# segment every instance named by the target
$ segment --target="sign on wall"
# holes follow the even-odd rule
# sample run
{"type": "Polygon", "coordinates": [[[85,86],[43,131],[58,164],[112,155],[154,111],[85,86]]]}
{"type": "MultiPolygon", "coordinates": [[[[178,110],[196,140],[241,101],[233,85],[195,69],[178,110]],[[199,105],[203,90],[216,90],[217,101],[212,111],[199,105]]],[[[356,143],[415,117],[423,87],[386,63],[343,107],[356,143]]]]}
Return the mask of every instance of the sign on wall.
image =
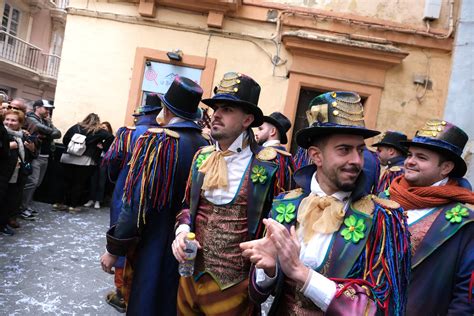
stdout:
{"type": "Polygon", "coordinates": [[[146,63],[143,80],[142,81],[142,91],[146,93],[146,92],[150,92],[164,94],[168,89],[177,75],[186,77],[194,81],[199,84],[200,82],[202,70],[194,68],[174,65],[160,62],[147,61],[146,63]]]}

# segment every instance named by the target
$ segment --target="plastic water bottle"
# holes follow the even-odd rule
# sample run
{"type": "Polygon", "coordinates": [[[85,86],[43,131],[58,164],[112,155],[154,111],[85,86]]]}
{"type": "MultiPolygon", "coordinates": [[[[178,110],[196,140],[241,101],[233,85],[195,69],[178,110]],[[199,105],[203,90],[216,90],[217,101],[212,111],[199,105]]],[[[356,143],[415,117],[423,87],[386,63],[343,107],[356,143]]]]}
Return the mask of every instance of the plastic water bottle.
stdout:
{"type": "Polygon", "coordinates": [[[194,271],[194,263],[197,252],[197,246],[195,242],[194,243],[195,238],[195,234],[193,233],[188,233],[184,240],[185,242],[186,247],[184,253],[185,251],[185,260],[184,262],[179,264],[179,274],[184,277],[189,277],[193,275],[194,271]]]}

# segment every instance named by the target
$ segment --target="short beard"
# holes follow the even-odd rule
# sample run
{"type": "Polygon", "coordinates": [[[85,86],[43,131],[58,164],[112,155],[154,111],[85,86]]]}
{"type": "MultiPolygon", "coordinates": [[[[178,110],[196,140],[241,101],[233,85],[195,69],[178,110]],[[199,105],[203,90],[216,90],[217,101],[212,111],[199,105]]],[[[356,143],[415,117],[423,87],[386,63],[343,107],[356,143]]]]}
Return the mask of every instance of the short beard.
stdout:
{"type": "Polygon", "coordinates": [[[259,139],[258,141],[258,145],[263,146],[263,144],[268,140],[264,139],[259,139]]]}

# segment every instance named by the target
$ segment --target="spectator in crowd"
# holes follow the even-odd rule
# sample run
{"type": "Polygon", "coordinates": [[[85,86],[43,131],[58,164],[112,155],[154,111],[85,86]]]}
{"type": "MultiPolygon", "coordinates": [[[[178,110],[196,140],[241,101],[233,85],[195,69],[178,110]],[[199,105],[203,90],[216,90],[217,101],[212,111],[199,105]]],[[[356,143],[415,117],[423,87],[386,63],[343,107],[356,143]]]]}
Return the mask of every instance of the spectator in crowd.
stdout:
{"type": "Polygon", "coordinates": [[[32,156],[35,147],[31,140],[25,138],[21,129],[25,119],[23,111],[9,109],[5,112],[4,125],[8,133],[10,154],[6,164],[2,169],[5,168],[10,175],[6,192],[4,198],[1,202],[2,208],[0,224],[1,232],[5,235],[14,235],[12,228],[18,228],[19,226],[14,219],[19,212],[23,190],[26,180],[27,174],[32,170],[29,161],[32,156]]]}
{"type": "Polygon", "coordinates": [[[47,169],[49,157],[54,147],[52,148],[53,140],[61,137],[61,133],[52,123],[50,112],[54,107],[48,100],[38,100],[33,103],[33,112],[27,113],[27,128],[33,139],[35,139],[38,150],[38,157],[32,160],[32,173],[28,177],[25,187],[22,202],[23,211],[21,215],[24,219],[35,219],[33,214],[38,213],[30,207],[32,202],[34,193],[41,184],[47,169]]]}
{"type": "Polygon", "coordinates": [[[110,123],[106,121],[101,123],[101,128],[109,133],[111,136],[96,145],[101,151],[101,153],[97,165],[93,168],[91,180],[90,185],[89,197],[89,201],[83,205],[86,207],[94,206],[95,209],[100,209],[101,205],[99,204],[103,202],[107,177],[107,167],[102,165],[102,159],[109,148],[111,144],[111,139],[113,134],[113,130],[110,123]]]}
{"type": "MultiPolygon", "coordinates": [[[[0,110],[0,167],[0,203],[3,203],[5,197],[7,192],[9,179],[10,179],[12,171],[11,168],[8,168],[9,164],[8,164],[10,156],[10,145],[8,133],[4,125],[3,126],[4,113],[3,106],[0,110]]],[[[3,210],[0,214],[0,224],[3,232],[3,227],[6,223],[7,217],[4,221],[3,210]]]]}
{"type": "Polygon", "coordinates": [[[85,150],[82,155],[74,155],[66,152],[62,155],[61,160],[64,178],[64,196],[62,201],[53,205],[53,210],[58,210],[81,211],[78,207],[81,202],[82,194],[85,190],[85,186],[94,166],[98,165],[102,149],[97,146],[104,141],[112,143],[113,139],[113,135],[101,128],[101,122],[99,116],[94,113],[90,113],[85,117],[83,121],[76,124],[69,128],[63,138],[63,145],[67,148],[74,134],[85,135],[85,150]]]}
{"type": "MultiPolygon", "coordinates": [[[[15,98],[10,102],[10,106],[12,109],[16,109],[22,111],[25,115],[27,112],[28,108],[24,99],[20,98],[15,98]]],[[[26,123],[26,119],[24,123],[25,125],[26,123]]]]}

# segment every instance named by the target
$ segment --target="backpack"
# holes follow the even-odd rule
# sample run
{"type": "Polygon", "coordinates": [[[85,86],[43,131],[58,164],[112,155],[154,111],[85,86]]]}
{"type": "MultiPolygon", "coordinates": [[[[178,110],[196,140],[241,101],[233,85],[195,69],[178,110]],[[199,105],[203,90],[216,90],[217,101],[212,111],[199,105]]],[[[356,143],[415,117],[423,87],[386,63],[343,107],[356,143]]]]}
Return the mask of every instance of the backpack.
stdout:
{"type": "Polygon", "coordinates": [[[67,153],[76,156],[82,156],[86,150],[86,135],[83,135],[79,133],[75,133],[72,137],[67,147],[67,153]]]}

